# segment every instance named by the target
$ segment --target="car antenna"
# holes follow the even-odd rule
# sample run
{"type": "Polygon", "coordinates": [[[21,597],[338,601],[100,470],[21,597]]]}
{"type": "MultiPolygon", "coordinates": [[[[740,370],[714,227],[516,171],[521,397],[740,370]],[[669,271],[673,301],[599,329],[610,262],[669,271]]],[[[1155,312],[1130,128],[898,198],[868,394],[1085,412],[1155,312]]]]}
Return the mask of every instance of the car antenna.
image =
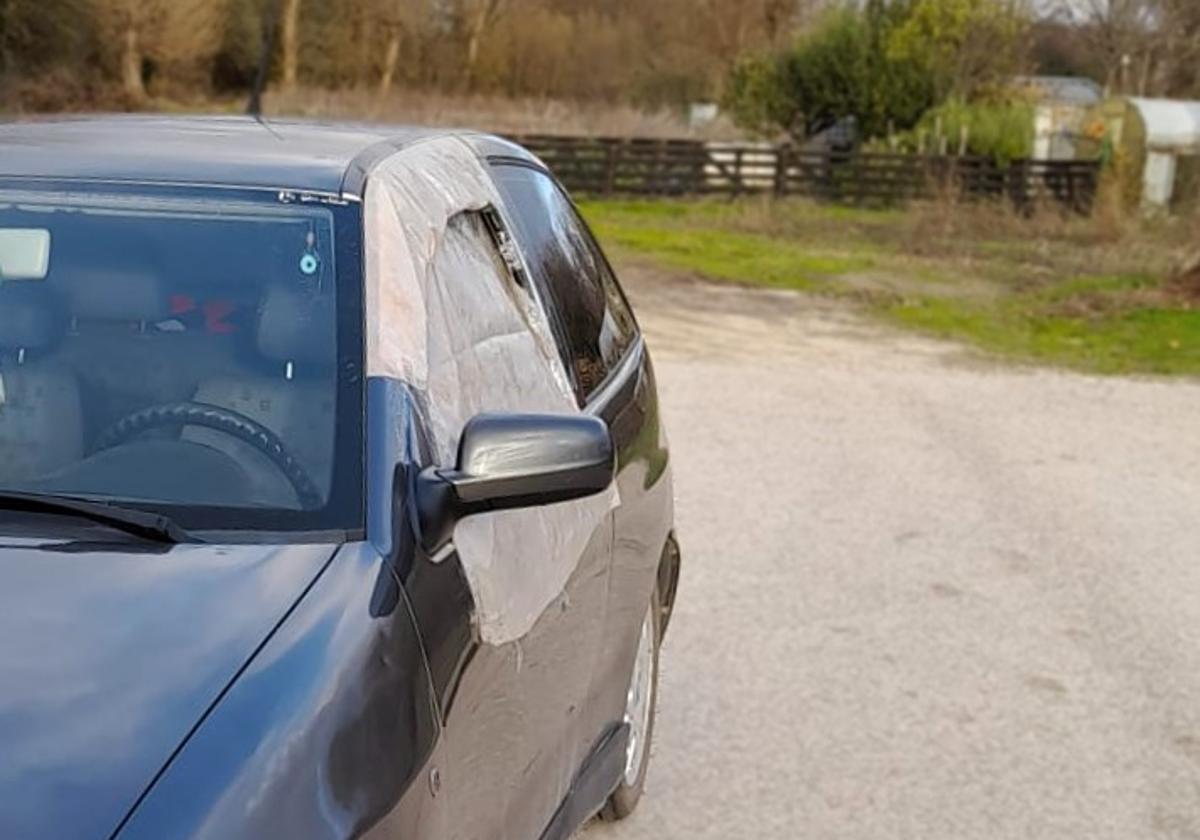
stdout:
{"type": "Polygon", "coordinates": [[[259,59],[252,89],[246,112],[271,133],[278,137],[276,133],[265,120],[262,114],[262,95],[265,88],[271,60],[274,52],[275,36],[281,9],[281,0],[274,0],[264,5],[264,15],[261,28],[262,34],[259,59]]]}

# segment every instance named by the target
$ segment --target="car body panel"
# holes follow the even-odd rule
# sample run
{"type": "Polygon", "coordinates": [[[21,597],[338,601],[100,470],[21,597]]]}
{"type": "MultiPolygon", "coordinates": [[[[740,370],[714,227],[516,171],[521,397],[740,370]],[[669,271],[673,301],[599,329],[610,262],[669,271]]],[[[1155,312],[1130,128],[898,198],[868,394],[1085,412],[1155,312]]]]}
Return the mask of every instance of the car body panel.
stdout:
{"type": "Polygon", "coordinates": [[[437,737],[436,713],[421,648],[406,600],[376,597],[394,584],[391,570],[368,543],[344,545],[324,573],[185,746],[119,835],[120,839],[184,837],[235,840],[267,837],[330,838],[358,836],[374,825],[377,836],[439,837],[439,808],[422,776],[437,737]]]}
{"type": "Polygon", "coordinates": [[[330,558],[331,546],[185,545],[148,550],[145,544],[118,543],[106,549],[84,550],[77,543],[39,544],[6,538],[0,549],[0,811],[0,837],[91,838],[112,831],[175,750],[330,558]]]}
{"type": "MultiPolygon", "coordinates": [[[[444,713],[443,776],[450,812],[447,837],[538,837],[559,806],[588,752],[580,744],[594,742],[601,733],[586,734],[584,701],[602,631],[611,549],[611,518],[596,530],[562,596],[544,612],[531,631],[522,640],[500,647],[470,641],[464,653],[464,664],[444,713]]],[[[422,597],[415,576],[410,581],[414,602],[422,597]]],[[[458,563],[452,555],[442,565],[458,563]]],[[[417,567],[429,561],[418,557],[417,567]]]]}
{"type": "Polygon", "coordinates": [[[654,591],[659,566],[673,522],[673,490],[670,461],[659,408],[652,363],[644,342],[638,341],[615,378],[597,394],[589,409],[608,422],[618,451],[617,485],[622,504],[614,511],[614,538],[607,603],[607,617],[600,643],[601,647],[588,691],[587,704],[593,711],[592,728],[601,727],[611,720],[620,720],[625,708],[626,694],[645,610],[654,591]]]}
{"type": "Polygon", "coordinates": [[[245,117],[172,117],[133,115],[101,118],[49,118],[17,123],[0,123],[0,176],[72,179],[115,182],[162,183],[288,189],[339,194],[356,158],[381,142],[396,147],[428,135],[429,129],[344,123],[328,124],[274,120],[267,125],[245,117]]]}

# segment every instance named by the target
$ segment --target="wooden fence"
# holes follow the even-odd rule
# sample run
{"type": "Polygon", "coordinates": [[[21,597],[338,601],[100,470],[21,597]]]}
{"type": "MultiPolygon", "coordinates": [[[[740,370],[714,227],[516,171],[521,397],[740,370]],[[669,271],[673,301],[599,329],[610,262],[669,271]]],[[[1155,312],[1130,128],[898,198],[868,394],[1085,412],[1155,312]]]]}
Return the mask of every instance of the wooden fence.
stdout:
{"type": "Polygon", "coordinates": [[[889,205],[946,194],[967,198],[1007,199],[1023,210],[1040,202],[1053,201],[1081,212],[1090,211],[1100,174],[1097,162],[1020,160],[1001,166],[989,158],[856,152],[813,152],[766,144],[730,144],[680,140],[566,137],[531,135],[513,138],[541,157],[570,191],[596,195],[672,196],[770,194],[781,196],[805,196],[832,202],[889,205]]]}

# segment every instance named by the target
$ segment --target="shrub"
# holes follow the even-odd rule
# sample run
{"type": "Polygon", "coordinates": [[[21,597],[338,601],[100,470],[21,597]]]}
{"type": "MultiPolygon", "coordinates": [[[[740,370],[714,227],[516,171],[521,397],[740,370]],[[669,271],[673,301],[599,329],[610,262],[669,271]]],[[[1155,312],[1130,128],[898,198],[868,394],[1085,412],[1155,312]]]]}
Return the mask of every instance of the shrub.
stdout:
{"type": "Polygon", "coordinates": [[[938,144],[938,131],[946,141],[951,152],[957,152],[964,132],[967,138],[966,151],[971,154],[991,158],[1003,166],[1013,160],[1029,158],[1032,154],[1034,139],[1034,106],[1024,101],[967,103],[960,99],[952,99],[925,114],[915,131],[902,138],[902,146],[914,151],[922,142],[938,144]]]}
{"type": "Polygon", "coordinates": [[[846,118],[854,117],[863,136],[877,136],[892,127],[910,128],[933,102],[933,77],[925,62],[904,56],[892,57],[884,46],[905,5],[870,3],[864,13],[848,6],[827,12],[815,29],[782,53],[747,56],[735,66],[728,83],[725,105],[740,125],[761,134],[784,132],[801,141],[846,118]]]}

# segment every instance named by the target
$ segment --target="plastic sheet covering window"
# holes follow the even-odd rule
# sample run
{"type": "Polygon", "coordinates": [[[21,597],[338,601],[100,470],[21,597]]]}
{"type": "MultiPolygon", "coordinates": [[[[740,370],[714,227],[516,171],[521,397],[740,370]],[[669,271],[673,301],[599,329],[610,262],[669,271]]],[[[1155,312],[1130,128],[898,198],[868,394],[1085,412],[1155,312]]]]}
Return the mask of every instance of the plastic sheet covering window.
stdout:
{"type": "MultiPolygon", "coordinates": [[[[429,431],[439,465],[453,465],[461,431],[469,419],[480,412],[579,412],[544,312],[513,279],[478,211],[501,203],[483,164],[465,142],[445,137],[405,149],[382,163],[372,175],[365,195],[368,375],[395,377],[412,387],[419,413],[429,431]]],[[[581,502],[475,516],[459,524],[454,543],[475,600],[477,629],[482,641],[497,645],[521,639],[533,626],[542,612],[559,598],[595,530],[604,526],[616,499],[616,489],[581,502]]]]}

